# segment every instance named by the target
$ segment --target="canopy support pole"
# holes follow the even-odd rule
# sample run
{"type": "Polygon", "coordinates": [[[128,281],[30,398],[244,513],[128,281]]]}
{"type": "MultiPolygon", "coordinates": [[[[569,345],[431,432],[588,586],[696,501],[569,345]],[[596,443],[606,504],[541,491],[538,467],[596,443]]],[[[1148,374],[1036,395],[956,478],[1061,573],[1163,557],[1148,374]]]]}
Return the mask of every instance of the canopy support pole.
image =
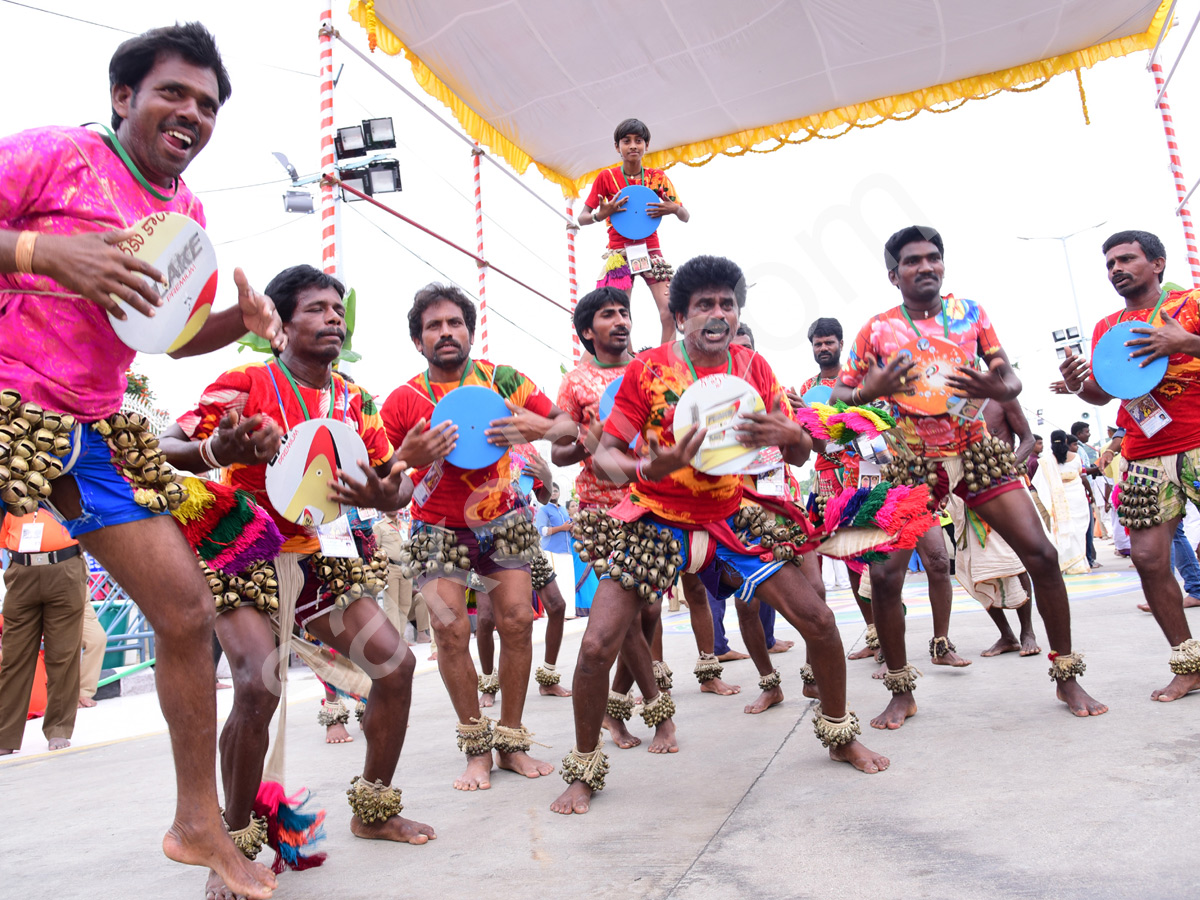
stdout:
{"type": "Polygon", "coordinates": [[[489,348],[487,318],[486,285],[487,264],[485,261],[481,194],[480,161],[483,152],[476,141],[472,150],[472,160],[477,252],[479,312],[480,350],[482,358],[487,359],[489,348]]]}
{"type": "Polygon", "coordinates": [[[568,198],[566,211],[573,223],[567,229],[567,253],[570,307],[572,315],[571,335],[572,341],[572,358],[574,363],[579,364],[581,357],[581,345],[573,322],[578,300],[578,289],[576,267],[576,253],[575,244],[578,227],[575,223],[574,198],[568,198]]]}
{"type": "Polygon", "coordinates": [[[343,281],[338,239],[340,211],[337,192],[329,176],[336,176],[333,100],[332,0],[321,0],[321,27],[319,32],[320,70],[320,143],[322,182],[321,191],[322,268],[324,272],[343,281]]]}
{"type": "Polygon", "coordinates": [[[1151,67],[1159,93],[1156,103],[1162,118],[1169,153],[1170,167],[1180,205],[1177,210],[1183,227],[1189,265],[1192,273],[1193,287],[1200,288],[1200,251],[1191,214],[1186,205],[1188,191],[1183,173],[1177,138],[1166,92],[1162,66],[1157,60],[1152,60],[1151,67]]]}

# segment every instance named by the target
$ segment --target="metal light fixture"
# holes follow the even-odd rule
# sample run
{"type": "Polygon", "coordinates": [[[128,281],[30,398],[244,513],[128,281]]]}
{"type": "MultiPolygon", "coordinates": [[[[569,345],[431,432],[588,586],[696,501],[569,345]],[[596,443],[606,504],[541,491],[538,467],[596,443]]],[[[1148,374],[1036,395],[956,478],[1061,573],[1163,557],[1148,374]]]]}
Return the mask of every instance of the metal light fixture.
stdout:
{"type": "Polygon", "coordinates": [[[367,149],[372,150],[396,148],[396,144],[393,120],[389,118],[378,118],[363,120],[362,128],[366,143],[367,149]]]}
{"type": "Polygon", "coordinates": [[[398,161],[392,160],[387,160],[383,162],[366,168],[367,178],[370,185],[370,191],[372,195],[389,192],[397,192],[401,190],[399,167],[398,161]]]}
{"type": "MultiPolygon", "coordinates": [[[[369,195],[372,193],[365,169],[344,169],[338,171],[339,178],[343,184],[369,195]]],[[[342,189],[342,200],[349,202],[355,202],[363,199],[342,189]]]]}
{"type": "Polygon", "coordinates": [[[365,156],[367,151],[362,125],[337,129],[335,140],[335,151],[338,160],[344,159],[365,156]]]}
{"type": "Polygon", "coordinates": [[[314,203],[312,195],[306,191],[298,191],[288,190],[283,196],[285,212],[310,214],[314,212],[314,203]]]}

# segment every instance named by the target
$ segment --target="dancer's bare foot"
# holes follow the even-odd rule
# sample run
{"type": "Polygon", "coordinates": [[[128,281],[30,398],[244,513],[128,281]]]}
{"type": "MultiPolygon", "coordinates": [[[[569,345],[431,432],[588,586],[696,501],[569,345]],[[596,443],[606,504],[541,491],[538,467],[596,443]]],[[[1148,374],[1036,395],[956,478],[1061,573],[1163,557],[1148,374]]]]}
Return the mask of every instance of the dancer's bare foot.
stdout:
{"type": "Polygon", "coordinates": [[[490,753],[468,756],[466,771],[454,783],[454,789],[464,791],[486,790],[490,788],[490,774],[493,762],[492,754],[490,753]]]}
{"type": "Polygon", "coordinates": [[[495,693],[481,693],[479,704],[481,708],[489,708],[494,706],[495,697],[495,693]]]}
{"type": "Polygon", "coordinates": [[[805,682],[802,687],[802,695],[809,699],[820,699],[819,688],[817,684],[812,682],[812,684],[805,682]]]}
{"type": "Polygon", "coordinates": [[[829,751],[831,759],[850,763],[857,769],[865,773],[874,774],[886,770],[890,765],[890,760],[886,757],[872,751],[856,740],[844,745],[831,747],[829,751]]]}
{"type": "Polygon", "coordinates": [[[0,749],[0,756],[5,756],[13,754],[17,751],[13,749],[0,749]]]}
{"type": "MultiPolygon", "coordinates": [[[[1200,599],[1189,595],[1184,597],[1183,604],[1183,609],[1200,607],[1200,599]]],[[[1150,606],[1146,603],[1137,604],[1138,609],[1145,612],[1151,612],[1150,606]]]]}
{"type": "Polygon", "coordinates": [[[741,689],[739,685],[732,685],[723,681],[719,678],[714,678],[700,684],[700,692],[713,693],[724,696],[729,696],[739,693],[741,689]]]}
{"type": "Polygon", "coordinates": [[[552,685],[539,685],[539,693],[544,696],[571,697],[571,691],[562,687],[561,684],[556,684],[552,685]]]}
{"type": "Polygon", "coordinates": [[[1177,674],[1165,688],[1152,692],[1151,699],[1163,702],[1170,702],[1178,699],[1195,690],[1200,689],[1200,673],[1193,673],[1189,674],[1177,674]]]}
{"type": "Polygon", "coordinates": [[[326,742],[330,744],[336,744],[354,742],[353,736],[349,733],[344,724],[336,723],[328,726],[327,725],[326,742]]]}
{"type": "Polygon", "coordinates": [[[499,768],[508,770],[532,779],[553,774],[556,768],[553,764],[538,760],[521,751],[510,753],[497,751],[499,768]]]}
{"type": "Polygon", "coordinates": [[[97,705],[97,701],[90,697],[80,697],[78,700],[78,708],[92,708],[97,705]]]}
{"type": "Polygon", "coordinates": [[[750,658],[748,654],[738,652],[731,649],[725,653],[717,656],[718,661],[723,662],[728,662],[747,659],[750,658]]]}
{"type": "Polygon", "coordinates": [[[271,896],[276,886],[276,878],[267,867],[250,861],[234,845],[215,815],[212,830],[202,831],[175,821],[164,837],[162,845],[163,851],[168,858],[184,864],[209,867],[212,873],[209,884],[216,878],[229,895],[250,900],[265,900],[271,896]]]}
{"type": "Polygon", "coordinates": [[[609,731],[613,743],[620,749],[629,749],[640,745],[641,740],[628,731],[625,722],[611,716],[606,713],[602,721],[602,728],[609,731]]]}
{"type": "Polygon", "coordinates": [[[912,691],[894,694],[888,705],[880,715],[871,720],[871,726],[880,729],[895,730],[901,728],[907,718],[916,714],[917,708],[912,691]]]}
{"type": "Polygon", "coordinates": [[[436,661],[438,657],[436,649],[433,649],[428,658],[429,661],[436,661]]]}
{"type": "Polygon", "coordinates": [[[1022,646],[1015,637],[1007,638],[1002,637],[998,640],[989,648],[981,653],[981,657],[994,657],[1005,653],[1021,651],[1022,646]]]}
{"type": "Polygon", "coordinates": [[[942,657],[932,656],[930,662],[935,665],[955,667],[965,667],[971,665],[972,661],[959,656],[956,652],[950,650],[942,657]]]}
{"type": "Polygon", "coordinates": [[[861,659],[874,658],[876,651],[866,645],[859,650],[851,652],[846,659],[851,660],[857,660],[861,659]]]}
{"type": "Polygon", "coordinates": [[[428,631],[422,631],[417,633],[416,644],[431,643],[431,637],[428,631]]]}
{"type": "Polygon", "coordinates": [[[48,749],[52,751],[60,750],[70,747],[71,745],[69,740],[64,738],[51,738],[48,742],[48,749]]]}
{"type": "Polygon", "coordinates": [[[567,788],[552,804],[550,808],[553,812],[566,815],[575,814],[584,814],[588,812],[593,791],[589,786],[578,780],[571,783],[567,788]]]}
{"type": "Polygon", "coordinates": [[[886,676],[888,669],[887,663],[881,661],[879,667],[872,675],[872,679],[881,680],[886,676]]]}
{"type": "Polygon", "coordinates": [[[1056,697],[1067,704],[1072,713],[1078,717],[1095,716],[1102,715],[1108,711],[1108,707],[1092,698],[1073,678],[1072,680],[1057,682],[1056,697]]]}
{"type": "Polygon", "coordinates": [[[751,703],[744,707],[745,714],[758,714],[764,712],[771,707],[780,703],[785,699],[781,687],[777,686],[768,690],[764,691],[751,703]]]}
{"type": "Polygon", "coordinates": [[[667,719],[656,726],[655,735],[648,748],[649,753],[661,754],[676,753],[679,749],[676,739],[676,729],[672,719],[667,719]]]}
{"type": "Polygon", "coordinates": [[[430,826],[396,815],[382,822],[365,823],[355,815],[351,818],[351,831],[356,837],[375,840],[386,840],[417,845],[436,839],[434,829],[430,826]]]}
{"type": "Polygon", "coordinates": [[[1020,656],[1024,657],[1038,655],[1042,652],[1040,647],[1037,642],[1036,635],[1031,631],[1027,633],[1022,633],[1020,640],[1021,644],[1020,656]]]}
{"type": "Polygon", "coordinates": [[[208,878],[205,887],[205,900],[238,900],[238,897],[231,892],[217,873],[210,869],[208,878]]]}
{"type": "Polygon", "coordinates": [[[777,639],[775,643],[768,651],[770,653],[784,653],[791,649],[794,645],[794,641],[779,640],[777,639]]]}

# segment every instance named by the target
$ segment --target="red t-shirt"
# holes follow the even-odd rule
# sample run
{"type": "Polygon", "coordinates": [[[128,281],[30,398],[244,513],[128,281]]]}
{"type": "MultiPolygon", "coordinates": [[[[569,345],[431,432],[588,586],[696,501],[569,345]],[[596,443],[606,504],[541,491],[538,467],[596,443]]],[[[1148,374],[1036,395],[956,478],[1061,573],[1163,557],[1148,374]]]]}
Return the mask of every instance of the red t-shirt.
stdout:
{"type": "MultiPolygon", "coordinates": [[[[414,498],[412,508],[414,520],[458,528],[475,526],[493,520],[514,508],[517,495],[512,483],[514,470],[507,452],[491,467],[475,470],[463,469],[442,460],[442,475],[426,502],[419,506],[414,498]]],[[[414,377],[391,393],[383,404],[382,416],[388,437],[399,447],[408,431],[423,419],[428,421],[438,400],[460,385],[456,382],[428,382],[423,372],[414,377]]],[[[462,384],[490,387],[506,399],[538,415],[549,416],[553,408],[552,402],[531,380],[514,368],[479,360],[470,365],[462,384]]],[[[419,487],[432,465],[414,472],[413,481],[419,487]]]]}
{"type": "MultiPolygon", "coordinates": [[[[679,398],[694,380],[676,342],[641,352],[628,367],[604,431],[627,443],[639,434],[658,436],[661,446],[674,446],[674,415],[679,398]]],[[[631,500],[664,520],[690,524],[703,524],[727,518],[738,509],[742,496],[743,481],[740,475],[711,476],[688,466],[655,483],[637,482],[632,485],[631,500]]],[[[730,346],[732,366],[696,367],[697,377],[729,372],[748,381],[757,390],[769,409],[791,409],[782,388],[767,361],[746,347],[730,346]]]]}
{"type": "MultiPolygon", "coordinates": [[[[1171,419],[1171,423],[1163,427],[1151,437],[1146,437],[1131,414],[1125,407],[1131,401],[1120,401],[1116,426],[1127,429],[1120,453],[1127,461],[1179,453],[1200,446],[1200,359],[1184,354],[1175,354],[1169,357],[1167,371],[1162,381],[1150,394],[1171,419]]],[[[1168,293],[1154,322],[1161,324],[1163,318],[1169,316],[1191,334],[1200,334],[1200,289],[1188,291],[1173,291],[1168,293]]],[[[1147,321],[1152,310],[1122,311],[1111,313],[1097,323],[1093,333],[1093,357],[1098,340],[1119,321],[1147,321]]]]}
{"type": "MultiPolygon", "coordinates": [[[[558,393],[557,404],[585,433],[599,418],[599,400],[610,384],[625,374],[629,366],[601,367],[597,366],[590,355],[583,358],[564,378],[558,393]]],[[[619,504],[626,496],[628,487],[600,480],[595,473],[593,457],[589,455],[581,462],[581,471],[575,482],[581,507],[597,507],[607,509],[619,504]]]]}
{"type": "MultiPolygon", "coordinates": [[[[662,169],[645,168],[642,175],[629,177],[623,171],[621,166],[611,169],[605,170],[598,175],[585,202],[588,207],[593,210],[598,209],[602,200],[610,200],[625,187],[634,184],[643,185],[654,191],[662,201],[679,202],[674,186],[662,169]]],[[[628,240],[618,233],[611,223],[611,217],[608,223],[608,246],[612,249],[620,249],[629,244],[642,242],[628,240]]],[[[656,249],[660,246],[657,231],[645,240],[648,249],[656,249]]]]}
{"type": "MultiPolygon", "coordinates": [[[[177,423],[191,441],[203,440],[211,435],[228,412],[236,411],[244,418],[259,414],[285,431],[307,418],[278,363],[253,363],[227,371],[204,391],[196,408],[180,417],[177,423]]],[[[334,372],[332,390],[296,385],[312,418],[327,417],[353,424],[367,447],[369,464],[374,467],[384,464],[393,456],[393,449],[387,438],[374,398],[360,386],[348,383],[334,372]]],[[[224,469],[223,480],[236,488],[251,492],[259,505],[268,510],[285,539],[283,552],[311,553],[319,550],[319,542],[314,531],[282,517],[269,501],[265,486],[266,464],[250,466],[235,464],[224,469]]]]}

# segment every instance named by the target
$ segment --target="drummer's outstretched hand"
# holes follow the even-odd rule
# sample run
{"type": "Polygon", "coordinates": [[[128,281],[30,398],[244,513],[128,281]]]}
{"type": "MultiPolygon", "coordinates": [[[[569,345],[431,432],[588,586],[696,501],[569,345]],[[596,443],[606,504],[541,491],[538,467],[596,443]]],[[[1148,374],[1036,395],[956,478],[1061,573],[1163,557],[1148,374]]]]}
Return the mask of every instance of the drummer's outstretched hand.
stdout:
{"type": "Polygon", "coordinates": [[[869,368],[862,381],[861,394],[868,398],[889,397],[903,391],[916,364],[909,355],[898,354],[886,364],[882,366],[873,358],[869,358],[869,368]]]}
{"type": "Polygon", "coordinates": [[[1140,367],[1144,367],[1158,359],[1168,357],[1174,354],[1184,353],[1195,356],[1199,350],[1200,338],[1184,329],[1174,317],[1164,316],[1162,325],[1158,327],[1138,327],[1131,330],[1137,337],[1124,342],[1126,347],[1131,348],[1130,358],[1141,359],[1140,367]]]}
{"type": "Polygon", "coordinates": [[[358,465],[365,480],[352,480],[350,473],[340,468],[337,473],[339,480],[330,482],[330,492],[328,499],[349,506],[390,511],[398,509],[406,503],[411,496],[412,486],[405,473],[409,465],[401,459],[395,459],[386,477],[381,478],[369,464],[360,460],[358,465]]]}
{"type": "Polygon", "coordinates": [[[128,319],[126,305],[146,316],[154,316],[154,308],[163,305],[158,289],[142,275],[162,285],[165,277],[158,269],[118,249],[117,245],[135,235],[134,228],[120,231],[67,235],[40,234],[34,249],[32,268],[36,274],[48,276],[67,289],[97,304],[120,320],[128,319]],[[114,293],[122,302],[112,298],[114,293]]]}
{"type": "Polygon", "coordinates": [[[259,414],[241,419],[237,411],[229,411],[223,418],[214,432],[210,446],[211,455],[224,467],[233,464],[260,465],[270,460],[278,450],[283,436],[281,429],[272,421],[259,414]]]}
{"type": "Polygon", "coordinates": [[[426,419],[421,419],[405,435],[397,454],[416,468],[424,468],[443,458],[453,450],[457,442],[458,426],[447,420],[430,429],[426,419]]]}
{"type": "Polygon", "coordinates": [[[649,218],[660,218],[664,216],[676,214],[682,205],[680,203],[665,200],[660,202],[651,202],[646,205],[646,213],[649,218]]]}
{"type": "Polygon", "coordinates": [[[283,330],[282,323],[272,299],[254,289],[250,284],[242,269],[239,267],[234,270],[233,277],[238,290],[238,303],[244,325],[247,330],[268,341],[276,352],[280,352],[287,346],[287,338],[283,330]]]}
{"type": "Polygon", "coordinates": [[[990,369],[982,372],[972,366],[957,366],[945,379],[946,387],[956,395],[976,399],[990,399],[1005,400],[1009,398],[1009,387],[997,370],[990,369]]]}
{"type": "Polygon", "coordinates": [[[1060,364],[1059,368],[1064,380],[1064,386],[1068,393],[1078,392],[1091,373],[1088,361],[1085,357],[1075,354],[1069,345],[1066,349],[1066,355],[1060,364]]]}
{"type": "Polygon", "coordinates": [[[509,400],[504,401],[511,415],[492,421],[484,433],[489,444],[500,447],[509,447],[550,437],[556,421],[535,413],[509,400]]]}
{"type": "Polygon", "coordinates": [[[774,411],[754,412],[741,416],[735,428],[735,436],[742,445],[752,448],[802,446],[807,450],[811,449],[811,439],[806,429],[793,418],[777,406],[774,411]]]}
{"type": "Polygon", "coordinates": [[[694,425],[683,434],[676,444],[670,447],[664,447],[660,444],[658,436],[652,433],[647,435],[650,462],[645,465],[642,471],[642,477],[650,482],[662,480],[674,472],[691,464],[707,433],[707,429],[694,425]]]}

